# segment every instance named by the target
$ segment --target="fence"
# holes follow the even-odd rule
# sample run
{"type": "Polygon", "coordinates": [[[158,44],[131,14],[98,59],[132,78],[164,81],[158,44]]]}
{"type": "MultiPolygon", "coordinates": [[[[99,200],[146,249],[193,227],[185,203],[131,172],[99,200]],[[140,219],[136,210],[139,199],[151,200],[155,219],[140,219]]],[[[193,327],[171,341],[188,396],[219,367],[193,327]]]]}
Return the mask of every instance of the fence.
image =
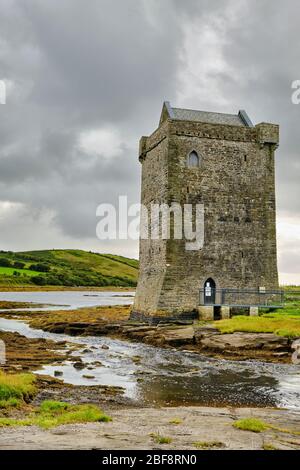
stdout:
{"type": "Polygon", "coordinates": [[[248,307],[252,306],[256,307],[275,308],[281,308],[283,307],[286,294],[284,290],[244,289],[237,289],[229,288],[217,289],[209,287],[204,287],[200,292],[199,305],[227,306],[234,307],[248,307]]]}

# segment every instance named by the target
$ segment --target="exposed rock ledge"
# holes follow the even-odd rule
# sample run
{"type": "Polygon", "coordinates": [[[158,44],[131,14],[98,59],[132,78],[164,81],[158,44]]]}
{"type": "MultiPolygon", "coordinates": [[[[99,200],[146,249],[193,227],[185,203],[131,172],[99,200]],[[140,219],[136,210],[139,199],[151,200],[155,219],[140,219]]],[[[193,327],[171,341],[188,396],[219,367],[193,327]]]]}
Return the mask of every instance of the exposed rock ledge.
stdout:
{"type": "Polygon", "coordinates": [[[60,316],[59,321],[51,317],[50,319],[45,318],[40,324],[35,324],[35,317],[26,319],[33,328],[37,327],[53,333],[62,333],[74,336],[103,336],[108,335],[112,337],[144,342],[151,345],[165,347],[184,348],[203,354],[231,359],[255,359],[273,362],[291,362],[294,351],[293,362],[296,355],[300,356],[299,349],[292,349],[292,341],[287,338],[281,337],[271,333],[255,333],[237,332],[230,334],[222,334],[212,325],[200,326],[190,321],[178,321],[174,323],[151,325],[146,323],[121,321],[113,321],[109,319],[97,319],[92,322],[88,321],[71,321],[60,316]]]}
{"type": "Polygon", "coordinates": [[[237,332],[230,334],[220,334],[219,330],[209,326],[203,327],[198,327],[192,325],[158,325],[157,327],[144,325],[129,325],[121,327],[119,330],[122,335],[133,340],[142,341],[156,346],[183,347],[198,352],[221,355],[225,357],[240,359],[260,359],[279,362],[277,361],[291,362],[291,341],[287,338],[281,337],[271,333],[251,333],[237,332]]]}

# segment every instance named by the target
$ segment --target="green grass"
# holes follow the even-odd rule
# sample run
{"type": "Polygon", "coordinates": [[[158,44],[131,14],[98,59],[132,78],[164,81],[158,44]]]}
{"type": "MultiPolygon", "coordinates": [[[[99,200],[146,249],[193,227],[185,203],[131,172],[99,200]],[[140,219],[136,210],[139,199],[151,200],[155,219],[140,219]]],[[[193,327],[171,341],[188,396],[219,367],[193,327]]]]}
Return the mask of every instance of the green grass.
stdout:
{"type": "Polygon", "coordinates": [[[34,424],[33,420],[29,418],[21,419],[8,418],[4,418],[0,417],[0,427],[7,427],[26,426],[30,426],[34,424]]]}
{"type": "Polygon", "coordinates": [[[103,254],[100,256],[108,258],[115,261],[122,263],[135,268],[136,269],[140,268],[139,267],[139,263],[138,260],[134,259],[130,259],[122,256],[109,254],[103,254]]]}
{"type": "Polygon", "coordinates": [[[164,445],[162,444],[170,444],[172,442],[172,438],[165,436],[163,436],[159,433],[151,433],[150,435],[154,441],[158,444],[164,445]]]}
{"type": "Polygon", "coordinates": [[[280,432],[281,433],[289,434],[298,436],[300,435],[300,431],[283,428],[270,424],[267,423],[259,419],[255,418],[246,418],[234,422],[233,425],[235,428],[243,430],[250,431],[258,433],[268,430],[268,429],[280,432]]]}
{"type": "Polygon", "coordinates": [[[223,443],[219,441],[199,441],[193,443],[193,446],[198,449],[204,449],[223,448],[225,447],[224,443],[223,443]]]}
{"type": "Polygon", "coordinates": [[[16,269],[13,267],[0,267],[0,286],[35,285],[50,285],[80,287],[101,287],[106,286],[133,287],[137,284],[138,266],[139,261],[115,255],[94,253],[81,250],[39,250],[41,251],[19,252],[0,252],[0,258],[8,260],[12,264],[16,262],[21,262],[25,264],[25,269],[16,269]],[[48,268],[49,272],[30,271],[29,266],[37,264],[42,264],[48,268]],[[19,276],[13,275],[15,271],[19,273],[19,276]]]}
{"type": "Polygon", "coordinates": [[[176,418],[172,419],[169,423],[174,425],[178,425],[182,424],[183,420],[182,422],[182,419],[178,418],[176,418]]]}
{"type": "Polygon", "coordinates": [[[6,400],[0,400],[0,409],[4,409],[15,408],[19,407],[22,403],[23,402],[19,399],[15,398],[10,398],[6,400]]]}
{"type": "Polygon", "coordinates": [[[33,374],[6,374],[0,370],[0,398],[1,408],[7,408],[11,406],[17,406],[22,402],[27,402],[32,399],[36,392],[35,382],[36,378],[33,374]]]}
{"type": "Polygon", "coordinates": [[[47,429],[58,426],[68,424],[95,422],[107,422],[111,421],[111,418],[105,414],[95,405],[86,404],[76,405],[72,405],[67,403],[54,401],[44,401],[36,411],[24,419],[6,418],[0,418],[0,427],[11,426],[29,426],[36,425],[42,428],[47,429]]]}
{"type": "Polygon", "coordinates": [[[278,450],[273,444],[269,443],[264,443],[262,447],[264,449],[262,450],[269,451],[273,451],[278,450]]]}
{"type": "Polygon", "coordinates": [[[38,411],[34,420],[37,425],[43,428],[50,428],[65,424],[94,422],[108,422],[112,419],[103,413],[96,405],[85,404],[81,405],[72,405],[61,402],[50,402],[48,401],[41,404],[40,408],[38,411]]]}
{"type": "Polygon", "coordinates": [[[259,317],[236,316],[227,320],[221,320],[214,322],[214,326],[223,334],[227,333],[242,332],[265,333],[273,333],[282,336],[292,338],[300,337],[300,315],[299,318],[278,316],[273,315],[268,317],[264,315],[259,317]]]}
{"type": "Polygon", "coordinates": [[[269,428],[269,425],[267,424],[263,421],[259,419],[255,418],[246,418],[233,422],[233,426],[238,429],[258,433],[265,431],[269,428]]]}
{"type": "MultiPolygon", "coordinates": [[[[271,333],[290,338],[295,338],[300,337],[300,295],[292,292],[293,288],[287,288],[289,292],[285,297],[285,303],[284,308],[276,311],[267,313],[261,312],[260,316],[256,317],[242,316],[235,316],[230,319],[219,320],[214,322],[214,326],[219,329],[222,334],[228,333],[241,332],[266,333],[271,333]]],[[[296,291],[300,291],[300,287],[298,287],[296,291]]]]}
{"type": "Polygon", "coordinates": [[[70,408],[70,404],[65,402],[54,401],[50,400],[45,400],[47,401],[42,402],[40,406],[40,412],[45,413],[60,413],[70,408]]]}

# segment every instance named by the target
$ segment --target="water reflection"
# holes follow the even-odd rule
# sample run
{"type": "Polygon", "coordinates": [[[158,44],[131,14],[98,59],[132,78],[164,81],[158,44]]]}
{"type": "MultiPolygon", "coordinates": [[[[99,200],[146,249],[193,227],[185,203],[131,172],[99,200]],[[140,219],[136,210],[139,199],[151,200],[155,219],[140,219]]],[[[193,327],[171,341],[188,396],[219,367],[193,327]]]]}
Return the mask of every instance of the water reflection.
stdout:
{"type": "MultiPolygon", "coordinates": [[[[25,302],[30,302],[48,305],[44,308],[37,308],[36,310],[53,310],[61,309],[63,305],[64,310],[85,307],[116,305],[129,305],[133,303],[134,292],[115,292],[75,291],[47,291],[42,292],[0,292],[0,301],[25,302]]],[[[35,310],[34,308],[30,308],[28,309],[17,309],[20,310],[35,310]]]]}
{"type": "Polygon", "coordinates": [[[0,329],[8,331],[16,331],[28,337],[42,337],[58,341],[65,340],[80,344],[83,348],[73,354],[80,354],[86,366],[81,370],[75,370],[71,356],[68,362],[61,365],[47,366],[36,372],[53,375],[56,370],[63,372],[62,378],[66,383],[89,385],[115,385],[123,387],[127,396],[149,404],[172,405],[188,405],[277,406],[299,409],[300,397],[300,370],[298,366],[286,364],[271,364],[256,362],[238,362],[209,358],[192,353],[151,347],[143,344],[116,340],[106,337],[72,337],[35,330],[20,321],[0,319],[0,329]],[[95,365],[96,361],[100,361],[102,365],[95,365]],[[85,375],[93,376],[91,378],[82,377],[85,375]]]}

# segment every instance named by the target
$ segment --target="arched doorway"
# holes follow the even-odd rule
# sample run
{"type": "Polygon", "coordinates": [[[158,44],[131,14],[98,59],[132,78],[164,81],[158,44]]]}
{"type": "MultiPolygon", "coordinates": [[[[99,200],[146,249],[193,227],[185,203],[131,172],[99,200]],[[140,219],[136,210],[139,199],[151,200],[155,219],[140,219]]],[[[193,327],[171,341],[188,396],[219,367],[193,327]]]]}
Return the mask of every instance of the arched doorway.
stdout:
{"type": "Polygon", "coordinates": [[[204,284],[204,304],[207,305],[213,305],[215,304],[216,292],[216,285],[215,281],[211,278],[210,278],[206,280],[204,284]]]}

